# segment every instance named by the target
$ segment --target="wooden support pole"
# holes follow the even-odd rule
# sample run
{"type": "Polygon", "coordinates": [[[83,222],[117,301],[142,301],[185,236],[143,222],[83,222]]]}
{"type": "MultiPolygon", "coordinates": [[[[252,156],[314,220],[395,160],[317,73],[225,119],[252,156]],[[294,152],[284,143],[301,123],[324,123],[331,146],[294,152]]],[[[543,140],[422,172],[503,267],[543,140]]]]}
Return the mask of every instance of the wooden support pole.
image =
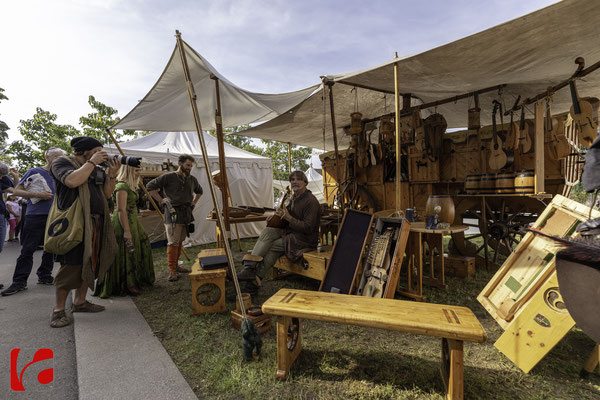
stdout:
{"type": "Polygon", "coordinates": [[[292,165],[291,146],[291,142],[288,142],[288,171],[290,175],[292,172],[292,165]]]}
{"type": "Polygon", "coordinates": [[[219,79],[213,74],[209,77],[215,81],[216,104],[217,108],[215,114],[215,120],[218,146],[219,162],[219,166],[221,177],[223,187],[221,191],[225,226],[225,232],[223,230],[224,240],[230,240],[230,232],[229,213],[228,200],[229,188],[226,167],[226,162],[224,150],[222,115],[220,96],[219,79]]]}
{"type": "MultiPolygon", "coordinates": [[[[182,65],[184,76],[197,133],[201,147],[202,155],[213,204],[217,215],[217,221],[221,230],[225,232],[225,225],[222,214],[219,209],[215,187],[212,177],[210,166],[208,159],[208,155],[202,131],[201,123],[196,101],[196,96],[194,87],[192,82],[180,32],[176,30],[176,41],[182,65]]],[[[224,240],[224,245],[228,263],[236,291],[242,317],[246,319],[246,311],[242,299],[240,286],[237,278],[234,261],[232,255],[231,249],[228,240],[224,240]]],[[[224,207],[228,206],[224,203],[224,207]]]]}
{"type": "MultiPolygon", "coordinates": [[[[164,217],[158,206],[143,184],[143,183],[140,179],[139,185],[148,198],[150,202],[161,218],[164,224],[164,217]]],[[[124,153],[112,133],[107,127],[105,130],[121,155],[124,156],[124,153]]],[[[190,259],[184,248],[182,246],[182,252],[188,261],[190,261],[190,259]]]]}
{"type": "MultiPolygon", "coordinates": [[[[329,91],[330,111],[331,117],[332,131],[334,147],[335,162],[337,181],[336,179],[337,188],[337,192],[339,196],[340,191],[342,180],[339,163],[339,151],[338,146],[336,125],[333,92],[333,86],[334,82],[330,81],[325,81],[324,77],[324,84],[328,85],[329,91]]],[[[344,210],[344,204],[343,199],[340,199],[340,207],[343,216],[344,210]]]]}
{"type": "Polygon", "coordinates": [[[544,104],[540,102],[535,103],[534,122],[535,126],[534,130],[535,134],[534,141],[535,165],[535,184],[534,193],[545,193],[545,187],[544,183],[545,179],[544,160],[545,157],[544,152],[544,104]]]}
{"type": "MultiPolygon", "coordinates": [[[[399,125],[400,111],[399,75],[399,67],[397,61],[394,65],[394,76],[395,98],[395,145],[396,159],[395,196],[395,210],[402,210],[402,206],[401,201],[402,197],[401,166],[401,139],[399,125]]],[[[408,101],[410,105],[410,95],[408,95],[408,101]]],[[[403,96],[403,102],[405,102],[405,96],[403,96]]]]}

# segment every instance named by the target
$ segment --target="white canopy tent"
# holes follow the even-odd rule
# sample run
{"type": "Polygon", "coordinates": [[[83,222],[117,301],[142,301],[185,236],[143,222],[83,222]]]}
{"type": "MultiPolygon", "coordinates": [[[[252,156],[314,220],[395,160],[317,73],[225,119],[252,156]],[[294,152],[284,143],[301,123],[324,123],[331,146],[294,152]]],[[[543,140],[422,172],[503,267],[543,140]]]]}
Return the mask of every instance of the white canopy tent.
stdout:
{"type": "MultiPolygon", "coordinates": [[[[577,68],[573,61],[579,56],[584,57],[588,66],[600,61],[600,22],[600,8],[596,1],[578,0],[564,0],[524,16],[456,41],[413,56],[393,59],[385,64],[357,72],[327,76],[334,83],[335,118],[340,149],[349,146],[348,137],[343,134],[343,127],[350,124],[350,115],[357,105],[364,118],[374,118],[394,111],[394,62],[399,66],[399,92],[412,95],[414,104],[427,103],[498,85],[506,85],[500,94],[494,90],[479,95],[482,124],[491,124],[492,99],[500,99],[509,109],[519,95],[524,99],[541,93],[571,76],[577,68]]],[[[329,93],[321,87],[315,93],[288,112],[245,132],[249,136],[332,150],[333,144],[329,111],[329,93]],[[327,133],[323,138],[323,101],[327,106],[327,133]]],[[[423,117],[435,111],[445,116],[449,128],[467,127],[467,109],[473,106],[473,97],[441,105],[423,112],[423,117]]],[[[577,81],[579,96],[600,96],[600,70],[577,81]]],[[[568,87],[553,94],[552,113],[568,111],[572,103],[568,87]]],[[[533,106],[525,110],[532,116],[533,106]]]]}
{"type": "MultiPolygon", "coordinates": [[[[322,175],[311,166],[305,173],[307,177],[308,183],[307,187],[317,199],[321,203],[325,203],[325,199],[323,191],[323,179],[322,175]]],[[[279,180],[273,180],[273,187],[278,189],[283,192],[284,192],[289,185],[289,181],[279,180]]]]}
{"type": "MultiPolygon", "coordinates": [[[[238,87],[226,79],[206,60],[186,43],[182,42],[197,99],[196,101],[203,130],[216,130],[215,112],[217,108],[214,77],[219,79],[223,126],[225,128],[269,120],[286,112],[309,96],[319,85],[293,92],[278,94],[263,94],[247,91],[238,87]]],[[[112,127],[112,129],[126,129],[175,132],[180,131],[192,131],[196,129],[191,108],[181,62],[176,46],[166,67],[154,86],[148,93],[128,114],[112,127]]]]}
{"type": "MultiPolygon", "coordinates": [[[[189,154],[195,157],[196,163],[192,173],[198,180],[204,191],[204,194],[194,209],[195,231],[190,237],[186,244],[196,245],[215,241],[215,222],[206,221],[207,216],[213,208],[201,154],[199,140],[196,132],[155,132],[146,136],[119,144],[126,155],[139,157],[143,157],[143,163],[160,166],[164,162],[169,161],[176,165],[180,154],[189,154]]],[[[270,159],[243,150],[224,142],[228,179],[232,198],[234,205],[248,205],[260,207],[273,207],[272,165],[270,159]]],[[[205,141],[210,165],[212,171],[219,170],[217,139],[204,132],[205,141]]],[[[238,224],[239,233],[241,238],[258,236],[265,226],[264,222],[238,224]]],[[[112,154],[118,154],[117,149],[107,144],[107,151],[112,154]]],[[[235,238],[235,228],[231,231],[235,238]]]]}

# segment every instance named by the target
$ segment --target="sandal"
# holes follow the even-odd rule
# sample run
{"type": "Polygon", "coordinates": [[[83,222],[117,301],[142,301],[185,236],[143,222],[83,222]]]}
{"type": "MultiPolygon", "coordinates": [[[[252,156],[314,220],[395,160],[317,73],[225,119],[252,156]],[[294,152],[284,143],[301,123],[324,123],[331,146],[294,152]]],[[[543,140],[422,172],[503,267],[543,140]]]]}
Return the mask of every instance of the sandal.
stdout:
{"type": "Polygon", "coordinates": [[[86,300],[84,303],[78,305],[74,304],[72,304],[71,312],[88,312],[93,313],[100,312],[105,310],[105,307],[100,305],[94,304],[86,300]]]}
{"type": "Polygon", "coordinates": [[[50,326],[54,328],[61,328],[70,325],[71,321],[69,317],[66,315],[65,310],[61,310],[59,311],[53,311],[51,322],[50,326]]]}

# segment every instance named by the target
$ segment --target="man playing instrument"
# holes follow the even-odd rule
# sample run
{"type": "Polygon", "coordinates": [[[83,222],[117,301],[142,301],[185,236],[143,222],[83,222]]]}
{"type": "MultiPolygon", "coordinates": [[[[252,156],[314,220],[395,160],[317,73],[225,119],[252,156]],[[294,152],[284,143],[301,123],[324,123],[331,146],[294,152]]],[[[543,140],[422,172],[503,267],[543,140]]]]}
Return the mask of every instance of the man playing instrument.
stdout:
{"type": "Polygon", "coordinates": [[[319,239],[319,230],[321,211],[319,202],[307,187],[308,181],[306,175],[301,171],[295,171],[288,176],[293,194],[290,203],[286,206],[276,208],[276,215],[280,216],[285,222],[285,228],[276,228],[266,227],[261,233],[251,253],[246,255],[243,260],[243,269],[238,274],[238,280],[246,282],[245,292],[256,295],[260,286],[261,281],[265,274],[275,263],[278,258],[284,254],[293,262],[298,261],[306,251],[316,250],[319,239]]]}

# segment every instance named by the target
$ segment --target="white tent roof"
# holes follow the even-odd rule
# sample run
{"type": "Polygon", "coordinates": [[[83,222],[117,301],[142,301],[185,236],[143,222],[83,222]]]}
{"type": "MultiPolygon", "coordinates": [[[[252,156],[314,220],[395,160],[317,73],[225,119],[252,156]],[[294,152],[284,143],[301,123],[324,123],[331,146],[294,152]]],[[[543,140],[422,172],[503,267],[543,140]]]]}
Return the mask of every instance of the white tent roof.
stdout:
{"type": "MultiPolygon", "coordinates": [[[[394,59],[382,65],[358,72],[329,76],[336,83],[333,87],[338,138],[341,149],[349,145],[342,128],[350,124],[350,113],[354,111],[355,101],[354,84],[358,93],[358,108],[365,118],[372,118],[394,111],[394,77],[393,66],[396,61],[399,66],[399,93],[411,93],[417,104],[430,102],[506,83],[501,98],[496,91],[484,93],[479,96],[482,124],[491,124],[492,99],[500,99],[510,109],[519,94],[524,99],[538,94],[571,76],[576,69],[575,58],[581,56],[585,58],[587,66],[600,61],[600,47],[597,42],[600,37],[600,7],[596,1],[578,0],[564,0],[535,12],[445,45],[410,57],[394,59]],[[362,89],[366,86],[377,90],[362,89]]],[[[323,96],[320,89],[310,97],[296,106],[289,112],[245,132],[249,136],[270,139],[329,150],[333,150],[328,93],[323,96]],[[323,101],[327,106],[326,138],[323,142],[323,101]]],[[[437,111],[446,117],[449,128],[467,127],[467,109],[473,106],[473,98],[437,106],[437,111]]],[[[579,96],[600,96],[600,70],[578,81],[579,96]]],[[[572,104],[568,87],[554,94],[552,108],[553,112],[566,112],[572,104]]],[[[424,111],[422,116],[426,117],[428,112],[424,111]]],[[[528,116],[532,116],[530,107],[528,116]]]]}
{"type": "MultiPolygon", "coordinates": [[[[210,75],[218,76],[223,124],[224,128],[269,120],[287,111],[305,99],[316,89],[318,85],[294,92],[279,94],[262,94],[250,92],[239,88],[224,77],[199,54],[183,41],[184,49],[197,98],[197,104],[203,131],[216,129],[215,122],[216,98],[215,89],[215,82],[210,75]]],[[[168,63],[160,78],[146,96],[122,119],[111,128],[116,129],[123,129],[173,131],[192,131],[196,129],[183,73],[181,60],[176,46],[168,63]]]]}
{"type": "MultiPolygon", "coordinates": [[[[156,162],[160,163],[169,159],[172,161],[177,159],[180,154],[189,154],[197,158],[202,157],[201,149],[196,132],[154,132],[154,133],[126,142],[121,142],[120,146],[127,156],[134,156],[143,157],[145,162],[156,162]]],[[[270,166],[272,161],[268,158],[241,149],[224,142],[224,149],[227,162],[240,161],[250,161],[270,166]]],[[[218,147],[217,138],[207,133],[203,133],[206,146],[209,158],[218,158],[218,147]]],[[[199,158],[196,162],[200,162],[199,158]]]]}

